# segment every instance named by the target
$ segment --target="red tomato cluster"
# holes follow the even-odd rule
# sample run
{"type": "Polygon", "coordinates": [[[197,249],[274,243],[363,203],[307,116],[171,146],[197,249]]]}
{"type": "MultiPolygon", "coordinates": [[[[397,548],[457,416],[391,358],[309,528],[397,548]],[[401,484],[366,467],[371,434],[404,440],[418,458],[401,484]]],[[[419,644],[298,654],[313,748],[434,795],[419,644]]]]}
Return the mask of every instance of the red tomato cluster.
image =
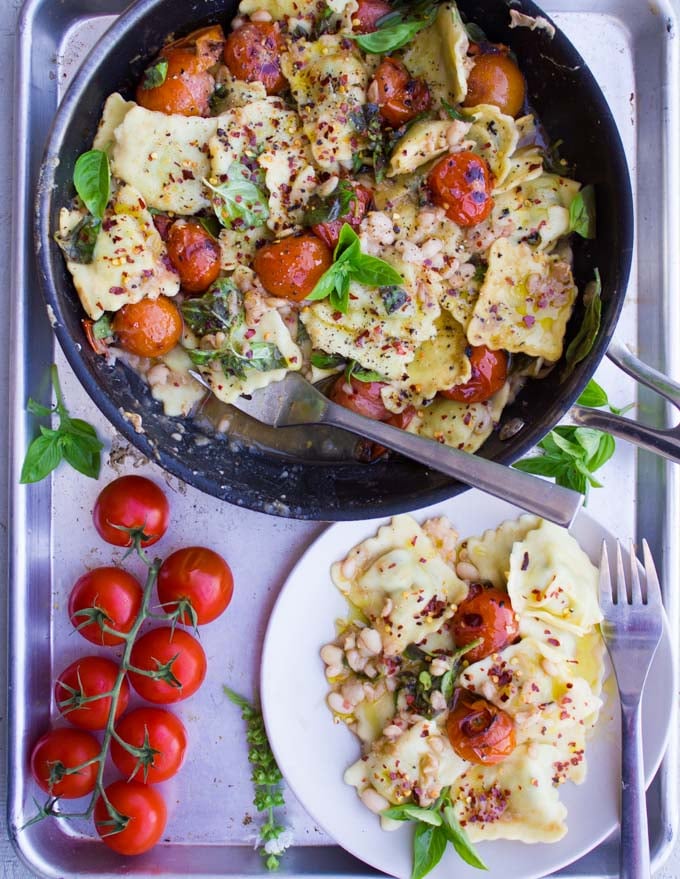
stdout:
{"type": "MultiPolygon", "coordinates": [[[[31,757],[31,771],[38,785],[52,798],[78,798],[95,793],[106,753],[93,732],[109,729],[111,759],[123,778],[105,787],[105,797],[97,796],[94,812],[95,828],[107,846],[124,855],[142,854],[157,843],[165,829],[167,810],[161,794],[149,785],[169,780],[182,766],[187,746],[187,733],[179,718],[161,706],[189,698],[201,685],[206,675],[206,656],[197,638],[177,625],[196,626],[213,621],[225,611],[233,594],[233,575],[224,558],[206,547],[187,547],[149,565],[158,572],[156,583],[159,602],[169,624],[138,634],[139,625],[149,617],[148,598],[138,581],[123,569],[109,565],[89,571],[77,580],[69,597],[68,614],[75,628],[87,641],[102,647],[126,645],[122,662],[94,654],[78,658],[57,676],[54,692],[57,709],[71,726],[51,729],[35,743],[31,757]],[[126,712],[131,687],[155,707],[142,707],[126,712]],[[115,699],[115,717],[111,716],[115,699]]],[[[163,490],[142,476],[124,476],[107,485],[98,496],[93,512],[94,525],[102,538],[112,545],[145,547],[164,536],[169,522],[169,506],[163,490]]]]}

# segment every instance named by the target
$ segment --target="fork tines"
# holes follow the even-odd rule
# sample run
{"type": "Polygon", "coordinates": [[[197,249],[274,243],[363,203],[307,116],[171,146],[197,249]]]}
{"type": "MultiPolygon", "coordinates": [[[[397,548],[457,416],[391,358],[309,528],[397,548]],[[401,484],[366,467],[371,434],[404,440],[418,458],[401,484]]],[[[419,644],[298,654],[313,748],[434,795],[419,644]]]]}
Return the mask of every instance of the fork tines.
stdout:
{"type": "Polygon", "coordinates": [[[620,541],[616,542],[616,567],[615,576],[612,580],[606,543],[603,540],[600,570],[600,601],[603,607],[620,605],[660,607],[662,602],[659,580],[648,543],[644,538],[642,543],[645,576],[641,581],[640,572],[640,564],[636,557],[634,544],[631,539],[629,546],[629,577],[626,577],[620,541]]]}

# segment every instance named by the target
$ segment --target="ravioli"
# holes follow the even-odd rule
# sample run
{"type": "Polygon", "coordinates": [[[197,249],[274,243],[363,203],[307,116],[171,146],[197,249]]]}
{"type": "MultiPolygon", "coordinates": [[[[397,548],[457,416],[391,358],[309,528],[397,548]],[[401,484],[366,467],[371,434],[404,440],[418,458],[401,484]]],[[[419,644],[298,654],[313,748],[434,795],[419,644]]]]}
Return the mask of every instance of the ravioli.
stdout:
{"type": "Polygon", "coordinates": [[[107,98],[93,143],[93,149],[108,152],[115,141],[115,131],[122,123],[128,112],[137,106],[135,102],[126,100],[118,93],[114,93],[107,98]]]}
{"type": "Polygon", "coordinates": [[[494,105],[482,104],[465,111],[475,118],[465,136],[474,143],[473,150],[486,160],[493,175],[495,187],[501,187],[513,170],[513,158],[519,142],[519,133],[515,119],[503,113],[494,105]]]}
{"type": "Polygon", "coordinates": [[[580,189],[580,184],[567,178],[552,174],[547,174],[539,172],[538,176],[525,179],[520,186],[496,196],[492,216],[496,222],[505,217],[512,217],[513,227],[508,239],[516,243],[526,242],[538,250],[546,250],[552,246],[561,238],[569,233],[570,221],[570,206],[580,189]]]}
{"type": "Polygon", "coordinates": [[[434,23],[416,35],[404,52],[404,61],[412,76],[423,78],[428,82],[436,106],[441,107],[446,103],[457,104],[463,101],[467,93],[467,80],[471,63],[467,56],[469,41],[468,35],[455,3],[445,3],[439,7],[434,23]]]}
{"type": "Polygon", "coordinates": [[[532,530],[538,527],[541,520],[536,516],[525,514],[516,519],[503,522],[497,528],[487,530],[479,537],[469,537],[461,544],[466,553],[466,557],[475,567],[479,573],[480,580],[490,582],[494,587],[506,590],[508,574],[510,570],[510,555],[514,544],[523,539],[532,530]]]}

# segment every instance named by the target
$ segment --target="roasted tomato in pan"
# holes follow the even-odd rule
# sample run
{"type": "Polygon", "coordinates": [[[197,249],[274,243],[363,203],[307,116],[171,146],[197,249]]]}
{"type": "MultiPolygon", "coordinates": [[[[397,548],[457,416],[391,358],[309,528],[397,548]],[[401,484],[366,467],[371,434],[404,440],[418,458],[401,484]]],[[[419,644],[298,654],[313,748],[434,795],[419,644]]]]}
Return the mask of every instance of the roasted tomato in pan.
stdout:
{"type": "Polygon", "coordinates": [[[109,785],[105,790],[107,799],[118,813],[126,820],[122,829],[117,830],[105,803],[101,796],[97,801],[94,812],[95,827],[103,842],[110,848],[123,855],[139,855],[149,850],[158,843],[164,831],[167,820],[167,809],[163,799],[156,789],[136,781],[127,781],[119,780],[109,785]]]}
{"type": "Polygon", "coordinates": [[[447,398],[458,402],[471,403],[483,402],[487,400],[503,387],[507,378],[507,354],[501,350],[493,351],[484,346],[477,346],[472,348],[470,356],[472,371],[471,378],[466,382],[439,393],[447,398]]]}
{"type": "Polygon", "coordinates": [[[107,543],[117,546],[128,547],[132,545],[133,539],[130,532],[138,532],[142,537],[141,546],[148,546],[157,542],[166,532],[169,520],[169,505],[163,490],[148,478],[137,475],[126,475],[114,480],[103,488],[97,498],[93,512],[93,522],[98,533],[107,543]]]}
{"type": "Polygon", "coordinates": [[[227,38],[224,50],[224,61],[234,77],[247,82],[259,81],[264,85],[268,95],[276,95],[286,89],[287,82],[281,71],[280,60],[281,55],[285,50],[285,45],[277,23],[257,21],[247,23],[231,33],[227,38]]]}
{"type": "Polygon", "coordinates": [[[493,187],[493,179],[487,161],[470,151],[461,151],[444,157],[432,169],[428,177],[428,183],[435,204],[444,208],[447,217],[461,227],[474,226],[487,218],[493,207],[492,193],[493,187]]]}
{"type": "Polygon", "coordinates": [[[348,383],[344,373],[336,379],[329,394],[330,399],[334,402],[361,415],[378,421],[387,422],[395,415],[384,406],[381,395],[381,389],[386,386],[381,382],[364,382],[352,377],[348,383]]]}
{"type": "Polygon", "coordinates": [[[358,7],[352,18],[353,31],[364,34],[374,32],[377,28],[377,21],[392,12],[390,4],[384,0],[359,0],[358,7]]]}
{"type": "Polygon", "coordinates": [[[254,269],[266,291],[272,295],[299,302],[305,299],[313,290],[317,283],[333,262],[333,254],[329,247],[318,237],[310,232],[301,235],[287,238],[267,244],[259,248],[254,259],[254,269]]]}
{"type": "Polygon", "coordinates": [[[143,299],[135,303],[129,303],[116,312],[112,322],[112,327],[119,344],[124,350],[141,357],[158,357],[168,353],[175,347],[182,335],[183,321],[179,308],[172,300],[164,296],[153,299],[143,299]]]}
{"type": "Polygon", "coordinates": [[[503,47],[498,49],[476,55],[468,78],[467,91],[463,106],[472,107],[482,104],[490,104],[496,106],[503,113],[514,117],[518,115],[524,104],[526,89],[524,77],[515,61],[511,57],[503,47]]]}
{"type": "Polygon", "coordinates": [[[37,741],[32,751],[30,761],[32,774],[38,785],[52,797],[75,799],[89,794],[94,790],[99,764],[95,762],[91,763],[100,753],[100,743],[92,734],[83,730],[70,728],[51,729],[37,741]],[[77,767],[83,767],[74,772],[66,772],[77,767]]]}
{"type": "Polygon", "coordinates": [[[516,740],[514,721],[506,712],[474,693],[462,688],[457,688],[454,692],[452,707],[448,715],[446,727],[448,736],[453,749],[459,757],[473,763],[489,765],[501,762],[509,756],[515,748],[516,740]]]}
{"type": "Polygon", "coordinates": [[[332,250],[337,246],[342,226],[347,223],[356,231],[367,212],[373,198],[373,194],[371,190],[359,184],[352,184],[343,180],[338,184],[338,188],[343,188],[348,197],[349,203],[346,210],[337,214],[336,219],[311,225],[311,230],[332,250]]]}
{"type": "Polygon", "coordinates": [[[92,569],[82,575],[75,584],[69,597],[68,612],[72,623],[79,633],[90,642],[103,646],[111,646],[123,643],[124,639],[111,632],[104,631],[103,626],[122,633],[129,632],[137,617],[141,606],[143,595],[141,586],[133,576],[121,568],[109,566],[92,569]]]}
{"type": "Polygon", "coordinates": [[[498,589],[478,583],[473,583],[466,598],[458,606],[456,612],[449,625],[457,647],[462,647],[481,639],[481,643],[464,655],[471,664],[503,649],[514,641],[518,635],[519,625],[508,594],[498,589]]]}
{"type": "Polygon", "coordinates": [[[143,751],[139,755],[130,753],[115,737],[111,743],[111,757],[119,772],[126,778],[149,784],[160,783],[174,776],[182,765],[186,751],[188,738],[185,727],[178,717],[165,709],[150,707],[141,707],[125,714],[116,725],[115,730],[117,736],[129,745],[143,751]]]}
{"type": "Polygon", "coordinates": [[[202,293],[218,278],[221,267],[221,252],[219,244],[197,221],[180,219],[175,221],[169,229],[167,236],[167,247],[169,259],[179,274],[182,288],[189,293],[202,293]]]}
{"type": "MultiPolygon", "coordinates": [[[[100,730],[106,727],[111,706],[111,698],[108,694],[112,692],[119,673],[119,666],[111,660],[96,656],[85,656],[71,664],[58,676],[54,691],[57,708],[67,721],[80,728],[91,730],[100,730]]],[[[125,711],[129,697],[129,687],[127,681],[123,679],[117,705],[116,718],[125,711]]]]}
{"type": "Polygon", "coordinates": [[[399,60],[387,57],[383,60],[375,72],[373,83],[369,88],[369,94],[374,91],[375,102],[379,107],[382,118],[390,125],[397,128],[412,120],[419,114],[428,110],[431,105],[431,96],[425,80],[412,78],[404,64],[399,60]]]}

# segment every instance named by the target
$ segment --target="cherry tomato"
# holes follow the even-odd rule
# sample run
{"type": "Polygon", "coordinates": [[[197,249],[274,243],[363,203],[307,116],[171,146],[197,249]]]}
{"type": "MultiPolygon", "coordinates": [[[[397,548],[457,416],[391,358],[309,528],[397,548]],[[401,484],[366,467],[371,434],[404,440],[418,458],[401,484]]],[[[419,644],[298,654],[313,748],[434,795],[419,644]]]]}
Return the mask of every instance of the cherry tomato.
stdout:
{"type": "Polygon", "coordinates": [[[332,250],[337,246],[342,226],[346,223],[357,231],[364,217],[373,198],[373,194],[371,190],[359,184],[352,185],[355,197],[351,202],[347,211],[336,219],[329,222],[316,224],[311,227],[312,231],[332,250]]]}
{"type": "Polygon", "coordinates": [[[207,71],[204,59],[192,48],[178,48],[166,47],[156,63],[166,62],[167,70],[163,82],[157,86],[149,88],[145,87],[143,78],[136,90],[136,103],[149,110],[161,112],[169,115],[176,114],[186,116],[208,116],[210,112],[210,98],[214,91],[215,85],[214,77],[207,71]]]}
{"type": "Polygon", "coordinates": [[[402,126],[423,112],[427,111],[431,105],[431,96],[425,80],[412,78],[404,64],[399,60],[387,57],[383,60],[375,72],[373,84],[377,90],[376,102],[385,121],[395,128],[402,126]]]}
{"type": "Polygon", "coordinates": [[[517,638],[519,625],[508,594],[498,589],[473,582],[466,598],[458,606],[456,612],[449,624],[457,647],[462,647],[481,638],[482,643],[465,654],[465,658],[472,664],[503,649],[517,638]]]}
{"type": "Polygon", "coordinates": [[[233,591],[233,577],[230,567],[222,557],[210,549],[202,547],[187,547],[172,553],[163,563],[159,571],[157,585],[159,598],[165,612],[171,613],[178,607],[184,609],[188,601],[191,609],[186,608],[178,620],[185,625],[209,623],[222,614],[230,603],[233,591]]]}
{"type": "Polygon", "coordinates": [[[507,758],[515,748],[516,742],[514,721],[506,712],[474,693],[462,688],[457,688],[454,692],[452,707],[447,719],[447,733],[454,751],[463,759],[473,763],[488,765],[496,764],[507,758]]]}
{"type": "Polygon", "coordinates": [[[144,477],[136,475],[129,475],[118,478],[110,483],[102,490],[97,498],[93,512],[93,522],[98,533],[107,543],[117,546],[130,547],[134,541],[129,531],[142,533],[141,546],[148,546],[157,542],[166,532],[169,519],[169,504],[163,491],[152,481],[144,477]]]}
{"type": "Polygon", "coordinates": [[[386,385],[381,382],[363,382],[351,376],[349,384],[344,375],[340,375],[334,383],[330,391],[329,396],[332,401],[344,407],[374,420],[387,422],[395,415],[385,407],[381,395],[381,389],[386,385]]]}
{"type": "Polygon", "coordinates": [[[35,744],[31,754],[30,763],[33,776],[39,786],[52,797],[75,799],[89,794],[94,790],[98,771],[98,763],[82,766],[98,756],[101,750],[100,743],[91,733],[79,729],[59,728],[48,731],[35,744]],[[65,774],[65,770],[71,769],[81,766],[83,767],[73,774],[65,774]]]}
{"type": "Polygon", "coordinates": [[[111,743],[111,757],[116,767],[126,779],[133,779],[139,782],[153,784],[162,782],[174,776],[180,768],[184,760],[187,744],[187,734],[184,726],[177,716],[161,708],[142,707],[125,714],[116,725],[116,734],[128,744],[146,752],[141,759],[127,750],[114,738],[111,743]]]}
{"type": "Polygon", "coordinates": [[[167,818],[167,810],[164,800],[155,788],[133,781],[128,782],[119,780],[106,787],[105,791],[108,801],[125,820],[125,827],[117,832],[104,800],[100,797],[97,801],[94,811],[94,820],[97,831],[103,842],[110,848],[123,855],[139,855],[151,849],[160,839],[165,829],[167,818]]]}
{"type": "Polygon", "coordinates": [[[487,161],[470,151],[463,151],[443,157],[433,168],[428,177],[428,184],[432,192],[434,202],[445,209],[446,216],[461,227],[474,226],[488,217],[493,207],[493,200],[491,195],[493,188],[493,180],[487,161]]]}
{"type": "Polygon", "coordinates": [[[213,24],[196,30],[185,36],[168,44],[164,49],[189,48],[194,50],[202,69],[207,70],[219,62],[223,52],[225,41],[224,33],[221,26],[213,24]]]}
{"type": "Polygon", "coordinates": [[[134,689],[145,699],[153,703],[168,704],[186,699],[198,690],[205,677],[207,666],[206,656],[199,642],[184,630],[161,627],[148,632],[135,642],[131,655],[131,665],[138,669],[146,671],[154,671],[167,666],[166,680],[157,679],[130,671],[129,677],[134,689]]]}
{"type": "Polygon", "coordinates": [[[490,104],[498,107],[501,112],[514,117],[520,112],[524,103],[526,87],[524,77],[514,60],[506,52],[494,52],[476,55],[474,64],[468,78],[467,91],[463,106],[472,107],[482,104],[490,104]]]}
{"type": "Polygon", "coordinates": [[[112,325],[120,346],[125,350],[140,357],[160,357],[172,350],[180,340],[183,327],[183,321],[180,310],[172,300],[164,296],[153,299],[143,299],[136,303],[130,303],[124,306],[115,314],[112,325]]]}
{"type": "Polygon", "coordinates": [[[389,3],[384,0],[359,0],[358,7],[352,18],[353,30],[359,33],[370,33],[377,30],[377,23],[379,19],[390,13],[392,9],[389,3]]]}
{"type": "MultiPolygon", "coordinates": [[[[113,690],[119,671],[119,665],[111,660],[92,655],[83,657],[70,665],[58,676],[54,691],[57,708],[67,721],[80,728],[91,730],[100,730],[106,727],[111,707],[111,698],[107,694],[113,690]]],[[[129,697],[129,687],[127,680],[123,679],[116,710],[116,719],[126,710],[129,697]]]]}
{"type": "Polygon", "coordinates": [[[180,219],[174,222],[170,228],[167,240],[168,257],[179,273],[182,288],[189,293],[200,293],[206,290],[218,277],[221,267],[221,252],[219,244],[198,222],[180,219]]]}
{"type": "Polygon", "coordinates": [[[333,262],[333,256],[329,247],[315,235],[309,232],[301,235],[266,244],[257,251],[254,260],[254,269],[266,291],[275,296],[301,302],[311,293],[321,277],[333,262]]]}
{"type": "Polygon", "coordinates": [[[93,643],[103,646],[109,646],[124,643],[124,639],[103,630],[102,625],[123,633],[129,632],[137,617],[141,606],[143,593],[140,585],[134,577],[119,567],[100,567],[87,572],[78,579],[70,594],[68,612],[72,623],[82,636],[93,643]]]}
{"type": "Polygon", "coordinates": [[[227,38],[224,50],[224,60],[231,73],[238,79],[248,82],[259,81],[264,85],[268,95],[277,95],[286,89],[287,82],[281,71],[280,56],[285,50],[285,45],[277,24],[273,22],[249,22],[230,34],[227,38]]]}
{"type": "Polygon", "coordinates": [[[487,400],[503,387],[507,378],[507,354],[501,350],[494,351],[482,346],[472,347],[470,358],[472,367],[472,377],[466,382],[441,392],[444,397],[455,401],[469,403],[483,402],[487,400]]]}

